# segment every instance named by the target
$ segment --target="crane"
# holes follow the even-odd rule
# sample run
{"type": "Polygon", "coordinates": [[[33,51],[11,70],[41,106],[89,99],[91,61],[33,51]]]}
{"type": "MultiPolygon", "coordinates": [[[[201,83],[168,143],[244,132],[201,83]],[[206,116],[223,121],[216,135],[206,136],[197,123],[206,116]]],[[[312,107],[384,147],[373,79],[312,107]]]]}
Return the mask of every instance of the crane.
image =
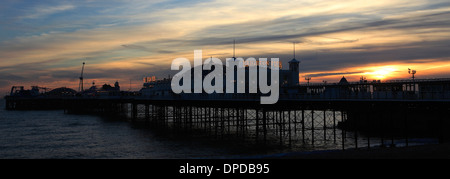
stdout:
{"type": "Polygon", "coordinates": [[[82,64],[81,76],[80,74],[79,80],[80,79],[79,86],[79,90],[81,93],[84,89],[83,88],[83,75],[85,63],[84,61],[82,64]]]}

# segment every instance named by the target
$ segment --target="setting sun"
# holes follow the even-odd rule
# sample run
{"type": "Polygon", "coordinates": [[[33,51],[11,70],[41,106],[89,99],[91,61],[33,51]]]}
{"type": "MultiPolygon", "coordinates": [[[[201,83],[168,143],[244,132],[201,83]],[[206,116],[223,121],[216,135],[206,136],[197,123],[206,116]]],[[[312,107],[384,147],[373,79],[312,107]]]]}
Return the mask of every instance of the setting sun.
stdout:
{"type": "Polygon", "coordinates": [[[382,80],[387,78],[390,77],[395,76],[396,73],[400,71],[398,68],[390,66],[384,66],[380,67],[375,67],[372,71],[364,73],[368,76],[366,77],[368,77],[372,79],[382,80]]]}

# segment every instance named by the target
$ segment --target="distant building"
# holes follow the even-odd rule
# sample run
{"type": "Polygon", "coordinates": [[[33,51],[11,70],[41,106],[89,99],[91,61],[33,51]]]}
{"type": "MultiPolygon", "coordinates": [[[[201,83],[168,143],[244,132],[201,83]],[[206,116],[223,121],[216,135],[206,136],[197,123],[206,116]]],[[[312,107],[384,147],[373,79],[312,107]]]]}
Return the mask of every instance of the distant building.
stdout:
{"type": "Polygon", "coordinates": [[[299,85],[299,64],[300,62],[294,58],[292,60],[288,62],[289,64],[289,70],[287,72],[284,70],[279,71],[281,72],[280,75],[282,74],[291,79],[287,82],[288,86],[295,86],[299,85]]]}
{"type": "Polygon", "coordinates": [[[109,85],[111,84],[106,84],[106,83],[99,88],[97,86],[93,85],[87,90],[86,89],[83,93],[83,95],[92,96],[116,96],[120,95],[120,86],[118,81],[117,80],[114,84],[114,86],[109,85]]]}
{"type": "Polygon", "coordinates": [[[141,95],[144,96],[169,96],[173,94],[172,90],[171,89],[171,79],[167,79],[165,78],[161,80],[156,80],[155,76],[154,78],[153,76],[150,81],[148,78],[144,78],[144,82],[143,87],[140,91],[141,95]]]}
{"type": "MultiPolygon", "coordinates": [[[[158,80],[154,77],[144,77],[143,80],[144,82],[143,87],[139,92],[144,96],[173,96],[174,94],[171,88],[171,78],[166,79],[158,80]]],[[[281,91],[281,88],[286,87],[294,87],[299,85],[299,61],[294,58],[289,63],[289,70],[279,70],[280,93],[288,93],[288,90],[281,91]]],[[[237,87],[236,83],[241,81],[245,81],[245,93],[249,93],[249,68],[247,65],[244,70],[245,72],[245,79],[237,79],[237,67],[234,71],[234,91],[237,92],[237,87]]],[[[191,68],[191,81],[192,93],[194,90],[194,68],[202,68],[202,80],[211,72],[213,71],[215,66],[212,66],[212,70],[203,70],[203,66],[199,66],[191,68]]],[[[223,70],[224,74],[223,79],[223,85],[224,89],[223,91],[225,94],[226,82],[226,66],[223,66],[223,70]]],[[[268,82],[270,82],[271,69],[267,67],[268,82]]],[[[190,96],[201,95],[199,94],[191,94],[190,96]]],[[[216,83],[213,79],[212,84],[216,83]]]]}

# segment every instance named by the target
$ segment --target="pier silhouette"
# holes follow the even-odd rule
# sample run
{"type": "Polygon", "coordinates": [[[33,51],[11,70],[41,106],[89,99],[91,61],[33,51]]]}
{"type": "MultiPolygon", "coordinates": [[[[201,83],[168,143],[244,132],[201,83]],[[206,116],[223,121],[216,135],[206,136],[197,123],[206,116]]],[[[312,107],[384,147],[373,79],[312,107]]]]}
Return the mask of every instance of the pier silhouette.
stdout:
{"type": "Polygon", "coordinates": [[[31,95],[19,92],[24,88],[13,89],[10,96],[5,96],[7,110],[62,109],[68,113],[96,114],[120,117],[137,124],[174,132],[187,134],[199,131],[218,140],[242,140],[259,144],[272,144],[284,146],[301,145],[322,145],[326,144],[335,145],[342,149],[368,147],[373,147],[374,140],[382,146],[395,146],[395,141],[402,140],[404,145],[408,146],[410,138],[423,137],[436,139],[441,143],[448,141],[450,133],[447,129],[449,125],[450,103],[450,79],[439,79],[419,80],[390,81],[382,82],[377,81],[371,82],[363,81],[351,83],[342,80],[338,83],[314,84],[291,86],[281,88],[279,101],[275,104],[260,104],[260,94],[178,94],[162,95],[158,94],[144,96],[137,93],[109,93],[109,95],[89,96],[75,95],[73,91],[60,89],[60,95],[31,95]],[[361,137],[365,142],[361,143],[361,137]]]}

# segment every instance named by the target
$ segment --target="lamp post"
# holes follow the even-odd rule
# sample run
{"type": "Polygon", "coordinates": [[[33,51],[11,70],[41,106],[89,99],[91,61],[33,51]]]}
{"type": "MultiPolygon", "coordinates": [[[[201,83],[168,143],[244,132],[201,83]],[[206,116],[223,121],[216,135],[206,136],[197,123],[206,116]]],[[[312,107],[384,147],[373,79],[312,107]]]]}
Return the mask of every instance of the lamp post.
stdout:
{"type": "Polygon", "coordinates": [[[410,69],[408,67],[408,73],[412,75],[412,76],[413,82],[415,78],[416,70],[410,69]]]}
{"type": "Polygon", "coordinates": [[[412,75],[413,86],[414,96],[416,94],[415,83],[415,78],[416,70],[415,70],[408,68],[408,73],[412,75]]]}
{"type": "Polygon", "coordinates": [[[309,87],[309,82],[311,79],[311,77],[305,77],[306,82],[307,80],[307,84],[309,87]]]}

